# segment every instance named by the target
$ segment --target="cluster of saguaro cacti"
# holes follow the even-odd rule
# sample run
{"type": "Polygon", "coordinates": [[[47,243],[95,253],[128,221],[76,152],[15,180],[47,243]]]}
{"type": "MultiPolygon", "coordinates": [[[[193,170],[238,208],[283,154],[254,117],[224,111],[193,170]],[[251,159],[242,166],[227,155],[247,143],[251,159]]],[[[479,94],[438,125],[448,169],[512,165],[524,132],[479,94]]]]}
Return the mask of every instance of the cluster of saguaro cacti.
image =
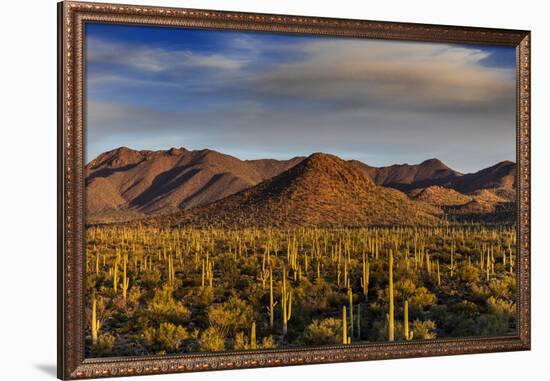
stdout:
{"type": "MultiPolygon", "coordinates": [[[[394,289],[396,279],[405,278],[421,282],[433,292],[434,287],[445,285],[443,292],[460,284],[464,266],[475,266],[481,270],[482,283],[514,273],[515,234],[513,226],[496,229],[473,225],[466,228],[444,227],[387,228],[375,227],[348,229],[301,228],[297,229],[246,229],[236,230],[207,228],[201,229],[188,228],[126,227],[90,227],[86,267],[97,284],[94,289],[104,297],[121,297],[127,301],[130,287],[144,287],[143,272],[150,271],[160,274],[160,282],[175,283],[177,267],[179,279],[193,279],[182,283],[181,287],[213,288],[220,279],[220,284],[226,284],[226,278],[214,278],[214,261],[229,253],[227,261],[233,260],[240,271],[246,263],[246,274],[251,276],[257,287],[247,291],[258,292],[252,300],[269,300],[269,306],[255,305],[264,312],[255,311],[255,316],[266,316],[261,326],[281,330],[286,337],[294,299],[295,314],[304,292],[313,280],[317,280],[316,288],[326,287],[344,300],[342,314],[346,315],[342,322],[345,326],[342,341],[346,343],[369,336],[366,327],[371,327],[371,315],[380,318],[377,313],[367,314],[365,309],[361,320],[361,306],[367,306],[368,298],[378,298],[371,286],[381,284],[380,278],[388,281],[387,300],[377,300],[387,312],[387,338],[391,341],[396,340],[395,323],[395,297],[401,298],[394,289]],[[103,284],[112,285],[112,289],[101,290],[103,284]]],[[[412,333],[409,329],[408,301],[405,301],[403,334],[404,340],[412,340],[412,333]]],[[[217,276],[223,276],[226,256],[217,268],[217,276]]],[[[92,337],[97,337],[99,322],[94,318],[92,337]]],[[[335,315],[338,311],[324,311],[319,320],[335,315]]],[[[251,346],[256,327],[256,321],[250,331],[251,346]]],[[[401,339],[401,327],[396,334],[401,339]]],[[[223,293],[215,292],[216,298],[223,293]]]]}

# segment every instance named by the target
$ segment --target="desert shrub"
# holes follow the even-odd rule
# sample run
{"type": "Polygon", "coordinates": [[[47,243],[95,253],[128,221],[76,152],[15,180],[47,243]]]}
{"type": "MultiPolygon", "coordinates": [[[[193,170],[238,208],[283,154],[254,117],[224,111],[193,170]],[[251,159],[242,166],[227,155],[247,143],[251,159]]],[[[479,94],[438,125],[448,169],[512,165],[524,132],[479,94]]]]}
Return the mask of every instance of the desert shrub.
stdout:
{"type": "Polygon", "coordinates": [[[498,336],[506,334],[508,330],[508,324],[509,320],[508,317],[501,315],[485,314],[480,316],[479,320],[480,332],[480,336],[498,336]]]}
{"type": "Polygon", "coordinates": [[[236,350],[245,350],[250,349],[250,339],[242,332],[238,332],[235,336],[233,344],[233,349],[236,350]]]}
{"type": "Polygon", "coordinates": [[[312,283],[307,279],[304,278],[300,283],[300,287],[296,291],[296,300],[300,300],[300,304],[305,307],[317,309],[322,310],[328,308],[329,304],[329,296],[331,292],[331,288],[326,282],[322,280],[312,283]]]}
{"type": "Polygon", "coordinates": [[[406,278],[395,282],[394,293],[394,297],[405,300],[409,299],[415,294],[416,286],[414,282],[410,278],[406,278]]]}
{"type": "Polygon", "coordinates": [[[479,329],[477,320],[470,318],[464,319],[456,319],[456,323],[453,327],[451,333],[450,331],[450,336],[455,337],[463,337],[474,336],[478,335],[479,329]]]}
{"type": "Polygon", "coordinates": [[[213,289],[208,287],[204,287],[206,288],[201,289],[195,294],[193,295],[193,299],[196,304],[203,306],[207,306],[213,303],[213,302],[215,298],[213,289]]]}
{"type": "MultiPolygon", "coordinates": [[[[387,341],[389,336],[389,328],[388,319],[378,320],[374,322],[370,331],[368,331],[369,336],[369,340],[374,341],[387,341]]],[[[402,322],[396,319],[395,318],[394,325],[394,338],[396,341],[403,340],[403,335],[404,331],[402,322]]]]}
{"type": "Polygon", "coordinates": [[[428,314],[429,318],[435,322],[437,326],[441,327],[442,326],[446,326],[450,316],[447,305],[438,305],[436,304],[431,306],[428,312],[428,314]]]}
{"type": "Polygon", "coordinates": [[[492,295],[497,298],[504,298],[508,299],[512,297],[515,293],[516,285],[515,279],[511,277],[506,277],[502,279],[496,279],[492,280],[489,284],[489,289],[492,295]]]}
{"type": "Polygon", "coordinates": [[[414,334],[413,338],[416,340],[430,340],[436,338],[436,331],[435,333],[436,325],[432,320],[427,320],[423,321],[419,320],[415,320],[412,325],[412,329],[414,334]]]}
{"type": "Polygon", "coordinates": [[[476,304],[472,302],[467,300],[464,300],[460,302],[453,306],[451,310],[455,313],[459,314],[462,317],[474,317],[478,314],[479,310],[477,305],[476,304]]]}
{"type": "Polygon", "coordinates": [[[482,301],[488,298],[490,294],[488,289],[482,285],[479,285],[474,283],[469,285],[470,288],[472,293],[472,296],[478,300],[482,301]]]}
{"type": "Polygon", "coordinates": [[[174,352],[180,347],[182,341],[189,338],[189,334],[184,327],[170,323],[161,323],[159,328],[150,327],[144,330],[144,339],[147,345],[156,351],[162,351],[167,353],[174,352]]]}
{"type": "Polygon", "coordinates": [[[239,329],[244,329],[248,327],[253,319],[253,312],[252,307],[242,300],[237,297],[233,296],[226,302],[218,305],[212,306],[208,308],[208,321],[211,327],[215,328],[224,337],[228,335],[234,336],[239,329]]]}
{"type": "Polygon", "coordinates": [[[142,291],[140,287],[139,286],[135,286],[130,289],[130,290],[128,294],[128,305],[133,307],[137,307],[138,306],[142,296],[142,291]]]}
{"type": "Polygon", "coordinates": [[[150,302],[147,307],[150,317],[153,322],[158,323],[169,321],[176,323],[181,323],[187,320],[190,316],[190,311],[186,306],[179,302],[175,301],[172,295],[173,289],[171,286],[165,285],[160,289],[156,290],[153,298],[150,302]]]}
{"type": "Polygon", "coordinates": [[[155,268],[155,269],[148,271],[143,272],[140,276],[140,283],[143,287],[143,288],[148,290],[154,288],[160,283],[161,279],[161,274],[159,270],[155,268]]]}
{"type": "Polygon", "coordinates": [[[92,353],[96,356],[105,356],[110,354],[113,350],[115,344],[116,338],[109,333],[103,333],[98,336],[98,340],[96,344],[92,346],[92,353]]]}
{"type": "Polygon", "coordinates": [[[313,345],[336,344],[341,343],[343,334],[342,327],[342,320],[340,319],[328,318],[320,321],[315,320],[305,328],[302,338],[303,342],[307,345],[313,345]]]}
{"type": "Polygon", "coordinates": [[[437,303],[437,298],[435,294],[431,293],[428,289],[424,287],[419,287],[421,288],[416,288],[414,295],[410,299],[409,303],[425,308],[437,303]]]}
{"type": "Polygon", "coordinates": [[[473,265],[467,264],[464,265],[459,267],[457,271],[458,278],[463,282],[465,283],[469,283],[473,284],[479,281],[479,275],[480,271],[478,267],[473,265]]]}
{"type": "Polygon", "coordinates": [[[262,339],[261,348],[264,349],[269,349],[276,348],[276,344],[275,344],[272,336],[270,335],[271,336],[267,336],[262,339]]]}
{"type": "Polygon", "coordinates": [[[225,348],[224,337],[218,330],[213,327],[210,327],[200,333],[199,340],[199,350],[205,352],[210,352],[223,351],[225,348]]]}
{"type": "Polygon", "coordinates": [[[489,312],[494,313],[492,314],[511,316],[515,315],[516,311],[516,307],[515,303],[491,296],[487,301],[489,312]]]}

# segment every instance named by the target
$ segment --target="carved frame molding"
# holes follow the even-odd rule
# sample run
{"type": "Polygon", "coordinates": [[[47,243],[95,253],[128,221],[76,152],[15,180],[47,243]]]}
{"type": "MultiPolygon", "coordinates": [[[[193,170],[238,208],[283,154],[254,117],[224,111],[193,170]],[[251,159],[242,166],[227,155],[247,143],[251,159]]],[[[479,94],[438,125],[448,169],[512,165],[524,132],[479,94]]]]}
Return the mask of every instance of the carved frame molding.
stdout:
{"type": "Polygon", "coordinates": [[[58,377],[62,379],[75,379],[229,369],[388,359],[506,351],[529,350],[531,338],[530,321],[530,138],[530,76],[530,32],[526,31],[326,18],[125,5],[74,2],[58,2],[58,377]],[[86,22],[92,22],[274,32],[398,40],[488,44],[515,46],[517,53],[517,176],[518,182],[517,335],[504,337],[447,339],[431,341],[361,344],[292,349],[142,357],[84,359],[84,195],[84,30],[86,22]]]}

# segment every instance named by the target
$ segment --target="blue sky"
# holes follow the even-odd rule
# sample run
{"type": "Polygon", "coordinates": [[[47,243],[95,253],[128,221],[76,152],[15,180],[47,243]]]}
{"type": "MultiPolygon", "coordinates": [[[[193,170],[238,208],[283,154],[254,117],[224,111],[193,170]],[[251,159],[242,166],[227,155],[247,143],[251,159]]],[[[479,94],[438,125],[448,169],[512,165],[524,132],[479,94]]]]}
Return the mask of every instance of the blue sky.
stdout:
{"type": "Polygon", "coordinates": [[[86,25],[86,124],[88,161],[105,151],[122,146],[138,149],[164,149],[181,146],[190,149],[208,148],[246,159],[269,157],[283,159],[320,151],[333,153],[345,159],[355,159],[377,166],[399,163],[417,163],[435,156],[459,171],[471,172],[504,160],[515,160],[515,49],[507,47],[439,44],[277,34],[98,24],[86,25]]]}

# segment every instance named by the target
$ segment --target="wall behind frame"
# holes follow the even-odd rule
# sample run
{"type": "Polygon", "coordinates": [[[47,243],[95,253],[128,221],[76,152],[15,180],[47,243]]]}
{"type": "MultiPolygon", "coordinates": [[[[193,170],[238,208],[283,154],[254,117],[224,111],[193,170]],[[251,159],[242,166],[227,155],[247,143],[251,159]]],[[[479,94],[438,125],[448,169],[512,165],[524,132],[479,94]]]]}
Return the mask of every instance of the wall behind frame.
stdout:
{"type": "MultiPolygon", "coordinates": [[[[0,211],[0,287],[2,291],[0,321],[2,332],[1,355],[6,357],[0,370],[1,379],[51,380],[55,377],[56,319],[56,204],[56,0],[5,1],[0,29],[2,55],[0,75],[2,102],[0,117],[0,198],[3,202],[0,211]]],[[[532,252],[533,326],[532,352],[509,353],[339,364],[157,376],[161,380],[226,381],[272,381],[284,379],[308,380],[401,379],[431,381],[476,379],[486,377],[496,380],[542,379],[550,345],[550,304],[546,294],[550,287],[550,255],[547,251],[547,224],[550,207],[547,195],[550,188],[550,177],[545,167],[550,161],[550,150],[545,144],[550,141],[550,121],[548,109],[550,53],[545,47],[550,42],[550,24],[545,18],[544,1],[470,0],[444,2],[433,0],[361,2],[350,0],[329,1],[299,0],[224,0],[118,0],[126,3],[226,10],[425,23],[465,25],[532,30],[533,50],[532,71],[532,174],[532,252]]],[[[149,376],[134,380],[153,380],[149,376]]]]}

